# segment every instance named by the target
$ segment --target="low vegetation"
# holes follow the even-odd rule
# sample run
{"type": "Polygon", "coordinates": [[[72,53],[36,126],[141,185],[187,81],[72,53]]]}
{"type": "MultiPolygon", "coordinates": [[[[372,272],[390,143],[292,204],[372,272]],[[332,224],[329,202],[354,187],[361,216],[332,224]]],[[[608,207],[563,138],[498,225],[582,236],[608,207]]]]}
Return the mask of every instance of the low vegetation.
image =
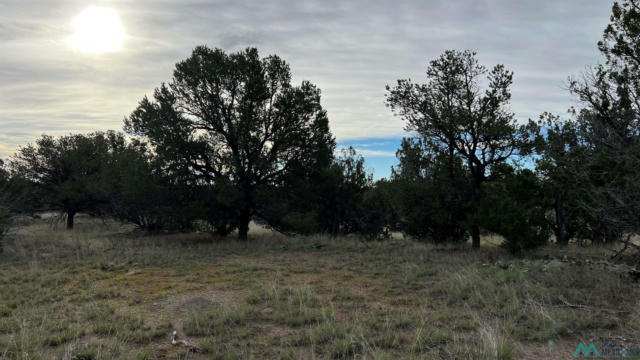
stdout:
{"type": "Polygon", "coordinates": [[[471,253],[465,245],[433,245],[409,241],[397,236],[387,241],[364,242],[352,237],[333,238],[318,236],[289,238],[266,230],[250,232],[249,242],[229,241],[199,233],[149,236],[131,231],[131,227],[112,221],[103,221],[80,215],[73,232],[53,228],[47,220],[33,220],[10,238],[0,259],[0,357],[8,359],[243,359],[247,358],[318,359],[472,358],[479,359],[565,358],[571,355],[578,342],[613,337],[632,348],[638,329],[640,289],[629,276],[629,266],[601,261],[605,248],[542,248],[517,258],[503,248],[492,245],[471,253]],[[173,330],[183,345],[171,345],[173,330]]]}

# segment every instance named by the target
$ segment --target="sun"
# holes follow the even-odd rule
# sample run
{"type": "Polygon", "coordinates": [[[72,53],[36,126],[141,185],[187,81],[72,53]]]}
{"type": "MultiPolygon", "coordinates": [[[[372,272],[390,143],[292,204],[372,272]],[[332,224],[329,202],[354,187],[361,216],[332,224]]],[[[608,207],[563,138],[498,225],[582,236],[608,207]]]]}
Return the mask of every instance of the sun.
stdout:
{"type": "Polygon", "coordinates": [[[125,37],[125,33],[117,13],[114,9],[105,7],[91,6],[84,10],[74,20],[75,32],[70,38],[70,42],[74,48],[80,51],[92,53],[97,53],[116,52],[121,50],[125,37]]]}

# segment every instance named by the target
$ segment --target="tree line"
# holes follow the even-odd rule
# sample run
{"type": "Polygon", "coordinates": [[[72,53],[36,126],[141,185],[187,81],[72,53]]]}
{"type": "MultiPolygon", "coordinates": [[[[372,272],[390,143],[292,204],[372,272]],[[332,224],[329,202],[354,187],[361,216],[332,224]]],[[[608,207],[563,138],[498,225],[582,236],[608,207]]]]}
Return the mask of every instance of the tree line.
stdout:
{"type": "Polygon", "coordinates": [[[326,111],[321,106],[321,91],[308,81],[293,85],[289,65],[277,55],[261,57],[255,48],[233,53],[200,45],[189,57],[176,64],[172,79],[141,100],[137,108],[124,121],[124,132],[111,131],[53,137],[45,135],[22,149],[0,166],[0,234],[7,232],[12,214],[55,210],[65,214],[67,227],[73,228],[75,215],[82,212],[97,216],[109,216],[135,224],[146,231],[207,231],[224,236],[237,230],[239,240],[245,240],[252,220],[286,234],[324,233],[334,236],[354,233],[369,239],[381,239],[396,230],[416,239],[437,242],[460,242],[471,238],[473,248],[479,247],[483,231],[503,235],[507,249],[517,252],[543,245],[552,239],[561,246],[575,240],[592,243],[624,243],[624,248],[635,247],[631,239],[640,229],[640,127],[640,14],[637,0],[613,4],[611,19],[598,46],[606,61],[568,82],[568,89],[580,102],[579,108],[572,108],[567,119],[548,113],[522,124],[509,109],[513,73],[500,64],[489,68],[479,63],[474,52],[449,50],[429,63],[424,84],[401,79],[386,88],[386,105],[404,121],[407,134],[397,152],[398,162],[389,178],[375,182],[365,168],[364,159],[351,148],[337,152],[326,111]]]}

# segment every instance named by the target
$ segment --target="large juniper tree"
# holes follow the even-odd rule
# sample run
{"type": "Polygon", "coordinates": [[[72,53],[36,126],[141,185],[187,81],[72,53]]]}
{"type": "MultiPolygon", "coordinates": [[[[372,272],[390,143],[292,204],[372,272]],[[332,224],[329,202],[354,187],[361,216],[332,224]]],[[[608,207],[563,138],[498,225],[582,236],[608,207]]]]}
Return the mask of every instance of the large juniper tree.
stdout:
{"type": "Polygon", "coordinates": [[[334,140],[329,131],[327,116],[320,103],[320,89],[305,80],[300,86],[292,86],[289,66],[276,55],[260,58],[255,47],[236,53],[226,53],[222,50],[200,46],[194,49],[190,57],[176,65],[172,81],[157,88],[152,99],[145,97],[134,112],[125,121],[125,129],[131,133],[146,137],[160,157],[174,168],[188,168],[194,182],[201,184],[230,183],[242,194],[237,217],[239,239],[246,240],[250,219],[255,215],[257,189],[275,183],[293,167],[312,166],[320,154],[331,156],[334,140]]]}
{"type": "Polygon", "coordinates": [[[462,158],[471,178],[471,203],[469,221],[473,247],[477,248],[480,244],[480,227],[475,212],[483,183],[492,179],[491,168],[504,162],[521,151],[527,142],[524,126],[518,126],[513,115],[507,108],[511,98],[510,88],[514,75],[502,65],[497,65],[490,71],[478,63],[474,52],[447,51],[438,58],[430,62],[427,72],[427,84],[416,84],[408,80],[399,80],[393,88],[388,86],[387,104],[406,121],[406,130],[415,133],[430,152],[447,155],[450,171],[454,172],[457,157],[462,158]],[[483,81],[488,83],[486,90],[480,88],[483,81]]]}

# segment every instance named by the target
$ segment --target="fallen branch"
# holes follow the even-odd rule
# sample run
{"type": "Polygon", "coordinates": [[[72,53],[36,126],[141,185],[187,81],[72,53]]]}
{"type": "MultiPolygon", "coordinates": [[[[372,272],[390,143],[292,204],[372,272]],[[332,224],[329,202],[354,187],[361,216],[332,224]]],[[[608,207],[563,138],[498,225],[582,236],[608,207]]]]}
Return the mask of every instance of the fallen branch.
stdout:
{"type": "MultiPolygon", "coordinates": [[[[614,255],[610,257],[610,260],[614,260],[615,259],[624,253],[628,248],[630,244],[630,240],[632,235],[630,232],[627,236],[626,240],[624,240],[624,247],[620,250],[616,252],[615,253],[614,255]]],[[[636,244],[632,244],[630,245],[634,245],[636,244]]]]}
{"type": "Polygon", "coordinates": [[[601,308],[596,308],[580,304],[572,304],[567,301],[562,297],[557,298],[563,303],[565,307],[595,311],[605,312],[610,313],[628,313],[631,311],[623,310],[617,310],[601,308]]]}

